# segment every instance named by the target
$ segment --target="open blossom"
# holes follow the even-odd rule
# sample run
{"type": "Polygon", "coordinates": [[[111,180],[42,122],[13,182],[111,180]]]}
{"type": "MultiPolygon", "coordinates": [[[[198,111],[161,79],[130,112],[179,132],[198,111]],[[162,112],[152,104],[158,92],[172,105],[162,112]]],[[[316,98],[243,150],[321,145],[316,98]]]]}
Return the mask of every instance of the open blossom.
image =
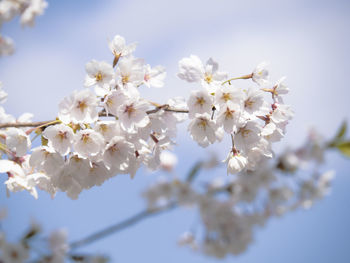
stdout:
{"type": "Polygon", "coordinates": [[[231,85],[229,86],[223,86],[217,89],[215,93],[215,103],[219,105],[219,106],[224,105],[228,103],[234,103],[239,105],[240,107],[242,103],[245,97],[245,96],[244,92],[240,89],[235,87],[231,85]]]}
{"type": "Polygon", "coordinates": [[[212,96],[210,96],[206,91],[200,90],[202,91],[192,91],[187,103],[189,111],[189,117],[193,119],[196,114],[201,114],[206,113],[210,114],[212,110],[213,105],[213,101],[212,96]]]}
{"type": "Polygon", "coordinates": [[[269,108],[267,103],[263,95],[265,94],[260,90],[251,88],[244,92],[244,114],[246,119],[255,119],[258,115],[262,116],[266,115],[269,111],[269,108]]]}
{"type": "Polygon", "coordinates": [[[127,169],[131,157],[135,154],[133,145],[129,142],[126,141],[124,137],[118,136],[114,136],[106,147],[103,155],[103,159],[106,166],[113,169],[117,169],[117,171],[119,171],[127,169]]]}
{"type": "Polygon", "coordinates": [[[166,76],[165,68],[161,66],[157,66],[153,68],[150,67],[150,65],[146,65],[145,67],[144,80],[144,84],[149,88],[151,87],[160,88],[164,86],[164,80],[166,76]]]}
{"type": "Polygon", "coordinates": [[[95,85],[96,85],[101,88],[104,88],[108,90],[110,83],[114,78],[114,71],[112,65],[106,62],[102,61],[101,62],[94,60],[92,60],[86,64],[86,69],[87,75],[85,79],[85,86],[88,87],[95,85]]]}
{"type": "Polygon", "coordinates": [[[130,55],[136,48],[136,43],[133,43],[129,45],[126,45],[125,39],[119,35],[116,35],[110,43],[109,41],[109,47],[112,52],[116,58],[124,57],[130,55]]]}
{"type": "Polygon", "coordinates": [[[37,191],[36,191],[35,187],[40,179],[41,178],[46,176],[44,175],[39,173],[26,175],[25,172],[20,165],[12,161],[6,160],[0,160],[0,173],[7,173],[9,177],[7,181],[5,181],[5,185],[7,186],[8,191],[15,192],[19,191],[26,190],[37,199],[38,197],[37,191]]]}
{"type": "Polygon", "coordinates": [[[284,82],[286,78],[287,77],[282,77],[277,81],[273,87],[271,93],[272,91],[273,98],[278,102],[283,103],[283,100],[281,96],[279,95],[284,95],[288,93],[289,91],[288,87],[286,86],[284,82]]]}
{"type": "Polygon", "coordinates": [[[291,119],[294,115],[294,113],[289,105],[288,105],[276,103],[274,104],[273,105],[273,111],[270,117],[272,121],[276,123],[280,123],[285,122],[291,119]]]}
{"type": "Polygon", "coordinates": [[[191,55],[191,56],[187,58],[183,58],[179,63],[179,70],[178,77],[189,82],[200,82],[204,88],[205,88],[210,92],[215,92],[216,90],[227,77],[226,73],[218,71],[218,63],[211,58],[207,61],[205,67],[199,58],[195,55],[191,55]]]}
{"type": "Polygon", "coordinates": [[[46,146],[39,146],[41,147],[34,148],[32,154],[31,154],[29,159],[29,163],[32,168],[35,168],[40,171],[43,171],[50,177],[60,174],[62,170],[64,165],[64,161],[61,155],[55,151],[51,148],[46,146]]]}
{"type": "Polygon", "coordinates": [[[118,85],[127,89],[131,86],[132,87],[136,87],[142,84],[143,83],[145,74],[144,69],[144,60],[142,59],[135,58],[131,56],[128,57],[120,61],[116,70],[117,83],[118,85]]]}
{"type": "Polygon", "coordinates": [[[269,73],[267,69],[266,68],[268,64],[267,62],[262,62],[255,68],[252,74],[252,80],[258,84],[259,85],[264,85],[268,83],[269,73]]]}
{"type": "Polygon", "coordinates": [[[74,137],[74,148],[77,153],[84,158],[89,158],[87,157],[98,155],[96,154],[100,153],[104,146],[104,140],[103,136],[99,133],[91,129],[84,129],[86,130],[81,130],[76,133],[74,137]]]}
{"type": "Polygon", "coordinates": [[[15,152],[16,156],[21,157],[25,155],[27,153],[31,146],[31,142],[29,137],[23,130],[15,128],[8,128],[5,133],[6,133],[6,145],[10,151],[15,152]]]}
{"type": "Polygon", "coordinates": [[[66,125],[62,124],[58,124],[58,125],[49,126],[44,130],[43,134],[48,140],[48,146],[53,148],[54,150],[63,155],[65,155],[69,153],[74,138],[74,134],[72,129],[66,125]]]}
{"type": "Polygon", "coordinates": [[[200,146],[205,147],[206,147],[210,144],[214,143],[217,139],[217,135],[216,134],[217,130],[217,126],[215,122],[211,119],[209,114],[205,113],[203,114],[198,114],[191,122],[188,127],[188,129],[190,132],[191,136],[200,146]]]}
{"type": "Polygon", "coordinates": [[[116,116],[117,116],[119,107],[128,99],[127,93],[123,90],[119,89],[117,90],[113,90],[110,92],[108,92],[103,101],[103,104],[107,114],[112,114],[116,116]]]}
{"type": "Polygon", "coordinates": [[[137,101],[139,100],[130,99],[125,102],[121,107],[119,107],[117,115],[120,121],[121,128],[127,132],[134,133],[136,132],[138,128],[141,128],[147,126],[150,121],[148,116],[146,112],[149,106],[149,105],[146,101],[142,100],[137,101]]]}
{"type": "Polygon", "coordinates": [[[73,123],[91,123],[97,121],[98,117],[98,113],[96,108],[98,101],[94,93],[87,89],[78,92],[74,91],[69,97],[65,97],[59,104],[59,111],[58,116],[61,121],[66,124],[73,123]]]}
{"type": "Polygon", "coordinates": [[[261,128],[258,124],[259,123],[252,121],[248,121],[245,126],[241,127],[235,135],[234,138],[235,144],[239,150],[247,150],[257,145],[261,138],[260,136],[261,128]]]}
{"type": "Polygon", "coordinates": [[[217,117],[217,124],[219,125],[223,125],[225,132],[229,133],[236,132],[237,128],[240,124],[241,110],[239,104],[233,103],[230,100],[224,107],[224,105],[220,107],[220,110],[217,117]]]}

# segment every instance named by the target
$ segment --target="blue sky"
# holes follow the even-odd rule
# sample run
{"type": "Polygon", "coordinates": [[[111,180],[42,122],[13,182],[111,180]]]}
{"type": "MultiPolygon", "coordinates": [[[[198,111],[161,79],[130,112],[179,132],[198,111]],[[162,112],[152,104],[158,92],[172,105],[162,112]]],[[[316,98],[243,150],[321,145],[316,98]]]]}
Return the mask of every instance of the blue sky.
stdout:
{"type": "MultiPolygon", "coordinates": [[[[350,4],[346,1],[257,1],[188,1],[183,0],[173,1],[150,0],[112,1],[61,0],[49,2],[49,7],[43,16],[37,19],[35,28],[21,29],[17,20],[5,25],[2,32],[15,40],[17,50],[14,56],[0,59],[0,79],[9,95],[8,101],[4,106],[6,111],[17,116],[26,111],[34,113],[36,120],[53,119],[56,115],[59,101],[74,90],[83,88],[85,63],[92,59],[111,61],[111,55],[106,42],[116,34],[124,36],[128,42],[139,42],[135,55],[143,58],[152,65],[164,65],[168,72],[166,86],[160,90],[143,90],[143,96],[161,102],[172,96],[187,96],[194,87],[176,79],[177,62],[183,57],[195,54],[205,60],[211,56],[220,63],[220,67],[234,76],[249,73],[260,61],[269,60],[273,80],[286,75],[291,92],[285,101],[293,106],[296,114],[288,129],[287,138],[275,148],[282,149],[288,145],[300,145],[308,129],[314,126],[327,137],[331,137],[343,119],[350,120],[348,100],[350,96],[347,74],[350,67],[350,33],[350,4]]],[[[301,211],[272,220],[263,228],[256,231],[255,241],[243,256],[226,258],[223,262],[287,262],[349,262],[350,210],[348,206],[350,180],[348,160],[331,152],[327,157],[327,164],[321,169],[334,168],[337,172],[332,193],[309,211],[301,211]]],[[[15,240],[27,226],[32,217],[41,222],[47,231],[62,227],[67,227],[71,241],[135,213],[145,206],[140,194],[144,188],[155,180],[159,174],[151,174],[139,172],[133,181],[124,176],[119,176],[92,190],[83,192],[78,201],[71,201],[64,194],[60,194],[53,200],[43,192],[39,192],[39,200],[35,200],[26,193],[13,194],[8,200],[5,196],[5,186],[0,187],[0,206],[8,206],[10,216],[3,225],[10,239],[15,240]]],[[[149,262],[217,262],[215,260],[176,246],[176,238],[196,221],[196,211],[180,209],[148,220],[136,226],[85,248],[89,251],[109,254],[115,262],[138,262],[145,259],[149,262]]],[[[183,127],[178,136],[178,146],[175,150],[179,157],[179,165],[175,173],[183,176],[194,161],[207,155],[207,151],[196,146],[183,127]]],[[[216,172],[226,175],[224,170],[216,172]]]]}

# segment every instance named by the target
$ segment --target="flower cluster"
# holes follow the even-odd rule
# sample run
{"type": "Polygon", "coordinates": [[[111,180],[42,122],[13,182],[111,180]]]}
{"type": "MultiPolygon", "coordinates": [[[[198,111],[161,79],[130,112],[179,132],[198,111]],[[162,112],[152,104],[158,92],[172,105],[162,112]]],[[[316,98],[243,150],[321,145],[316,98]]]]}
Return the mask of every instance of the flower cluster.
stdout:
{"type": "Polygon", "coordinates": [[[260,88],[264,85],[268,85],[269,74],[266,68],[266,63],[259,64],[251,74],[227,80],[227,74],[219,71],[218,64],[210,58],[204,66],[198,57],[192,56],[182,59],[179,63],[180,72],[178,76],[185,81],[201,83],[202,90],[193,91],[187,102],[189,111],[189,117],[191,121],[188,128],[192,137],[200,146],[204,147],[222,140],[224,133],[230,134],[232,138],[232,148],[228,154],[226,161],[228,165],[228,173],[234,174],[243,170],[253,170],[262,157],[272,157],[271,144],[278,141],[284,136],[286,125],[293,115],[291,108],[283,103],[282,95],[288,93],[288,89],[284,83],[285,77],[277,81],[272,88],[260,88]],[[237,79],[251,79],[258,84],[258,88],[252,87],[245,89],[231,85],[232,81],[237,79]],[[272,103],[265,99],[264,93],[270,93],[272,97],[272,103]]]}
{"type": "MultiPolygon", "coordinates": [[[[219,71],[217,62],[210,58],[205,66],[199,58],[193,55],[180,61],[178,77],[187,81],[200,83],[204,89],[192,92],[187,102],[182,98],[172,98],[165,104],[160,104],[143,99],[140,92],[145,87],[162,88],[166,74],[162,66],[151,67],[142,59],[134,57],[135,44],[127,44],[124,38],[118,35],[108,44],[114,59],[112,65],[105,61],[90,60],[86,65],[85,89],[74,92],[60,102],[57,120],[37,124],[32,128],[21,128],[8,125],[6,130],[1,130],[1,149],[9,158],[0,162],[0,171],[8,174],[9,178],[5,183],[9,191],[27,190],[37,198],[36,186],[54,196],[58,190],[66,192],[69,197],[76,199],[82,190],[91,188],[118,174],[130,174],[132,179],[142,164],[151,170],[159,169],[162,165],[161,154],[163,150],[169,150],[175,143],[177,124],[188,117],[190,121],[188,129],[192,137],[202,148],[221,140],[226,132],[232,139],[232,146],[226,160],[228,173],[234,174],[242,171],[253,170],[262,158],[272,157],[271,143],[282,139],[286,125],[293,115],[290,107],[284,104],[281,95],[289,92],[281,78],[272,88],[254,88],[244,89],[232,86],[230,82],[236,79],[251,79],[260,85],[267,84],[268,72],[264,64],[259,65],[251,74],[227,80],[227,74],[219,71]],[[33,133],[42,138],[41,146],[31,149],[31,141],[29,136],[33,133]],[[265,99],[264,94],[272,94],[272,103],[265,99]],[[33,151],[29,156],[28,151],[33,151]]],[[[3,111],[0,122],[16,122],[14,118],[3,111]]],[[[31,115],[26,114],[16,121],[20,123],[31,120],[31,115]]],[[[2,97],[7,98],[4,92],[2,97]]]]}
{"type": "MultiPolygon", "coordinates": [[[[11,20],[16,16],[20,15],[20,22],[22,26],[34,26],[35,17],[43,14],[44,10],[47,8],[48,4],[45,0],[2,0],[0,3],[0,28],[2,27],[3,23],[7,22],[11,20]]],[[[6,55],[11,55],[14,50],[14,45],[12,39],[2,36],[0,32],[0,57],[6,55]]]]}
{"type": "MultiPolygon", "coordinates": [[[[11,127],[1,131],[3,152],[8,155],[8,160],[1,160],[0,167],[1,172],[6,172],[10,176],[6,183],[8,191],[28,190],[33,196],[37,197],[35,186],[48,192],[53,196],[59,190],[67,193],[71,198],[76,199],[81,191],[103,183],[107,179],[118,174],[130,174],[132,178],[142,163],[151,170],[159,168],[161,164],[161,154],[163,150],[171,149],[176,135],[176,125],[186,117],[182,114],[178,114],[176,107],[183,112],[186,105],[184,99],[178,98],[170,99],[165,105],[159,105],[142,98],[139,90],[141,86],[161,88],[166,74],[163,67],[159,66],[153,68],[141,59],[135,58],[132,54],[135,49],[135,44],[127,45],[121,36],[116,36],[109,44],[114,60],[112,65],[104,61],[92,60],[86,64],[85,90],[75,91],[69,96],[63,99],[59,105],[58,119],[30,129],[11,127]],[[42,137],[42,142],[41,146],[31,149],[31,141],[29,135],[34,132],[42,137]],[[27,154],[29,150],[33,151],[31,155],[27,154]],[[93,88],[94,92],[89,89],[93,88]]],[[[3,112],[0,121],[12,123],[17,122],[13,117],[3,112]]],[[[17,123],[25,121],[23,117],[17,123]]]]}
{"type": "MultiPolygon", "coordinates": [[[[330,192],[330,184],[334,177],[334,171],[316,172],[306,177],[304,168],[308,165],[315,163],[320,166],[320,157],[327,148],[327,143],[311,136],[303,146],[295,150],[287,150],[273,161],[262,159],[259,163],[259,169],[241,172],[234,176],[223,179],[219,177],[211,178],[207,183],[202,180],[198,186],[193,180],[166,179],[162,179],[148,188],[143,194],[147,202],[149,209],[164,209],[172,205],[182,206],[194,208],[199,211],[202,223],[198,226],[192,227],[180,237],[178,244],[182,246],[188,246],[194,250],[214,257],[221,258],[231,254],[235,255],[243,253],[254,240],[254,230],[265,225],[270,218],[282,216],[299,208],[310,208],[318,200],[330,192]]],[[[207,168],[202,165],[209,162],[200,162],[200,168],[207,168]]]]}
{"type": "MultiPolygon", "coordinates": [[[[0,262],[9,263],[20,263],[29,262],[29,260],[33,258],[33,262],[52,263],[64,263],[68,258],[70,262],[91,263],[106,263],[109,259],[102,255],[74,253],[68,253],[70,249],[67,238],[68,235],[66,229],[59,229],[52,232],[44,239],[42,235],[42,228],[37,222],[33,222],[29,228],[24,234],[20,240],[16,243],[9,242],[6,237],[6,233],[0,230],[0,262]],[[41,247],[38,252],[37,247],[41,247]]],[[[1,224],[6,215],[6,210],[0,210],[0,224],[1,224]]]]}

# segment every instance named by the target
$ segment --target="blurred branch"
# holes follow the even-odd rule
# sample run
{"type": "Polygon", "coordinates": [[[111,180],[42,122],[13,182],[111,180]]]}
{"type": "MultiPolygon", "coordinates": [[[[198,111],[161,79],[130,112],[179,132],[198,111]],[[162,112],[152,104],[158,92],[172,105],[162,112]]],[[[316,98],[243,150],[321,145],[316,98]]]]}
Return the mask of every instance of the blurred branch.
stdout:
{"type": "MultiPolygon", "coordinates": [[[[71,243],[70,246],[71,249],[75,249],[89,244],[113,234],[132,226],[145,219],[162,213],[173,209],[177,207],[177,202],[170,202],[168,205],[161,207],[150,208],[140,212],[122,221],[89,235],[82,239],[71,243]]],[[[199,161],[199,162],[195,163],[189,172],[186,178],[186,182],[191,183],[199,172],[203,166],[203,162],[199,161]]]]}
{"type": "Polygon", "coordinates": [[[160,214],[164,212],[169,211],[177,207],[177,204],[174,202],[167,205],[167,206],[148,209],[140,212],[132,216],[127,219],[96,232],[80,240],[74,242],[70,244],[70,249],[75,249],[82,246],[87,245],[98,240],[120,231],[133,225],[147,218],[160,214]]]}

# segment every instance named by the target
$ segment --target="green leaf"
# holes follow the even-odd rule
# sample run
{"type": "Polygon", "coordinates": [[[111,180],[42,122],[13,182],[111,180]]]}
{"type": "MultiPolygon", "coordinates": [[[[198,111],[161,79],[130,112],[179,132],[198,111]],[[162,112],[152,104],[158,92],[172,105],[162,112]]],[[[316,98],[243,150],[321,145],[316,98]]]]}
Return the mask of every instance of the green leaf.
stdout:
{"type": "Polygon", "coordinates": [[[48,144],[48,140],[43,136],[41,136],[41,142],[42,146],[47,146],[48,144]]]}
{"type": "Polygon", "coordinates": [[[344,136],[347,130],[347,123],[348,122],[344,121],[338,131],[335,137],[336,140],[340,140],[343,139],[344,136]]]}
{"type": "Polygon", "coordinates": [[[336,146],[341,152],[344,156],[349,157],[350,157],[350,141],[346,141],[348,142],[343,142],[336,145],[336,146]]]}
{"type": "Polygon", "coordinates": [[[341,125],[336,134],[334,138],[330,141],[329,146],[330,147],[337,147],[338,144],[343,140],[347,130],[347,122],[345,121],[343,121],[342,125],[341,125]]]}

